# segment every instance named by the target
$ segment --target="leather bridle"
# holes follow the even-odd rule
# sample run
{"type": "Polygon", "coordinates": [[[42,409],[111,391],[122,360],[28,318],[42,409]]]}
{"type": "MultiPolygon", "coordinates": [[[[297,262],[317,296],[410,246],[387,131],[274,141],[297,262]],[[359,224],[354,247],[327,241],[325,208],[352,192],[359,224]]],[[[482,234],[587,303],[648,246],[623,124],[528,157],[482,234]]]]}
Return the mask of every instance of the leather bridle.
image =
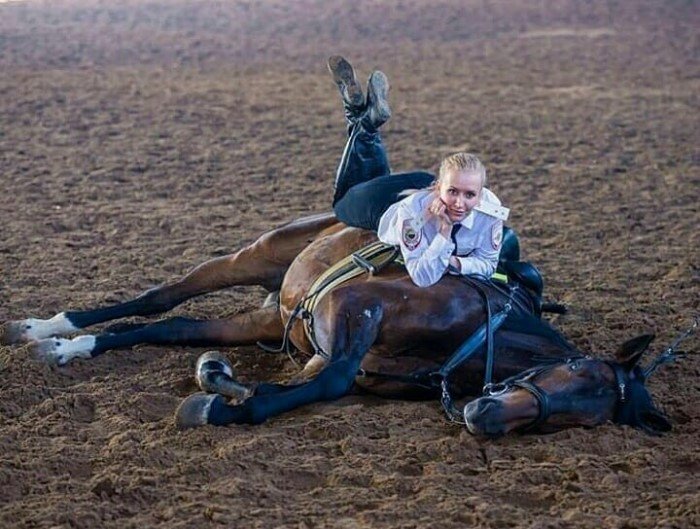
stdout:
{"type": "MultiPolygon", "coordinates": [[[[521,433],[533,430],[546,423],[552,413],[553,408],[550,395],[532,381],[535,377],[557,366],[564,364],[570,364],[576,361],[591,358],[584,356],[567,358],[564,362],[543,366],[538,366],[505,380],[501,383],[487,385],[484,389],[484,396],[497,396],[517,388],[523,389],[530,393],[538,404],[538,415],[533,421],[518,428],[521,433]]],[[[623,417],[627,415],[628,410],[632,403],[628,397],[628,391],[631,381],[630,376],[621,365],[611,362],[603,362],[611,368],[615,376],[616,394],[617,398],[616,403],[615,422],[619,423],[623,417]]]]}
{"type": "MultiPolygon", "coordinates": [[[[617,424],[636,426],[643,424],[640,419],[645,411],[656,410],[645,387],[645,383],[658,366],[675,360],[686,355],[676,350],[679,344],[688,337],[699,327],[700,318],[696,317],[690,327],[677,336],[673,342],[645,369],[637,365],[626,367],[619,363],[610,361],[601,361],[614,372],[616,399],[613,421],[617,424]]],[[[497,396],[517,388],[521,388],[529,392],[538,404],[538,415],[533,421],[518,428],[521,432],[533,430],[546,422],[552,414],[552,397],[531,380],[546,371],[563,364],[572,364],[577,361],[592,358],[581,355],[551,364],[537,366],[509,378],[499,383],[485,385],[483,392],[483,396],[497,396]]]]}

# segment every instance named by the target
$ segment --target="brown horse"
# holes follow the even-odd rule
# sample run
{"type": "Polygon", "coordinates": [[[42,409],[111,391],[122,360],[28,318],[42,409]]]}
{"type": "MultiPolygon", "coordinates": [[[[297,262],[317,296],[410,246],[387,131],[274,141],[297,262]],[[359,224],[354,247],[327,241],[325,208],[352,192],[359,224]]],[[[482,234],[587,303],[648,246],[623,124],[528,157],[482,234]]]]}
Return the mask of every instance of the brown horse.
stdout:
{"type": "MultiPolygon", "coordinates": [[[[331,213],[299,219],[262,235],[256,242],[231,255],[210,260],[177,281],[154,288],[125,303],[93,310],[61,312],[49,320],[29,319],[5,323],[1,338],[4,343],[36,342],[30,346],[40,358],[61,365],[75,358],[92,358],[110,349],[130,347],[137,344],[236,345],[283,341],[287,330],[291,344],[312,356],[293,384],[242,386],[232,380],[227,366],[211,358],[200,366],[229,381],[221,384],[199,384],[203,388],[246,399],[242,404],[232,405],[220,395],[195,395],[186,400],[178,415],[180,425],[243,423],[259,423],[269,417],[313,401],[335,399],[347,393],[354,384],[373,392],[385,396],[436,396],[435,385],[428,380],[452,352],[486,322],[485,297],[494,313],[510,303],[514,307],[507,322],[529,317],[527,325],[506,325],[497,333],[495,377],[497,381],[538,364],[543,358],[560,359],[573,355],[574,348],[540,319],[537,295],[526,288],[515,288],[516,294],[489,281],[476,288],[451,275],[429,288],[416,287],[400,265],[392,264],[377,274],[361,276],[336,287],[319,302],[309,316],[315,345],[304,332],[297,308],[316,278],[332,264],[377,239],[373,232],[344,226],[331,213]],[[192,297],[231,286],[257,284],[279,295],[279,303],[266,303],[261,309],[223,319],[206,321],[177,317],[151,323],[115,326],[98,335],[83,335],[73,339],[57,338],[98,323],[129,316],[143,316],[164,312],[192,297]]],[[[484,359],[481,353],[468,360],[450,379],[451,389],[459,395],[481,389],[484,359]]]]}
{"type": "Polygon", "coordinates": [[[468,403],[464,409],[464,417],[467,428],[472,434],[484,436],[501,436],[513,431],[552,432],[574,426],[594,426],[607,422],[635,426],[653,435],[671,430],[671,424],[655,406],[644,383],[659,363],[667,361],[674,353],[670,348],[660,357],[644,371],[638,364],[654,335],[643,335],[626,342],[617,352],[615,361],[607,361],[581,356],[570,358],[563,362],[535,367],[488,388],[485,395],[468,403]]]}

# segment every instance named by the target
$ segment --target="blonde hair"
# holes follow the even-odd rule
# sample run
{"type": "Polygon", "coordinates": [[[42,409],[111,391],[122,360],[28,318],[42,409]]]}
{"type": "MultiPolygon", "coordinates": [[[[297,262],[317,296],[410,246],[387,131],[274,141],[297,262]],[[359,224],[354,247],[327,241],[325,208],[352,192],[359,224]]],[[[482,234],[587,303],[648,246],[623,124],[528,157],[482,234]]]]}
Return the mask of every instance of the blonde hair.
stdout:
{"type": "Polygon", "coordinates": [[[481,178],[482,187],[485,187],[487,182],[486,169],[476,155],[464,152],[458,152],[443,159],[440,165],[436,184],[440,182],[446,173],[452,171],[457,171],[476,172],[481,178]]]}

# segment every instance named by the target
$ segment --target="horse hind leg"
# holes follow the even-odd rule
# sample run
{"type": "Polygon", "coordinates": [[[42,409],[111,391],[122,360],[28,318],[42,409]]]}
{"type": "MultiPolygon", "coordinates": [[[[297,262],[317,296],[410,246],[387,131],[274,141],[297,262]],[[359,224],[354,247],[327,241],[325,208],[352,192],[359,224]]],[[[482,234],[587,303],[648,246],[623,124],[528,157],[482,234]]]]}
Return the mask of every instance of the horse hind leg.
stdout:
{"type": "Polygon", "coordinates": [[[32,318],[7,322],[0,329],[0,344],[8,345],[40,340],[54,336],[65,336],[95,324],[131,316],[146,316],[163,313],[193,297],[236,285],[260,285],[273,292],[279,289],[287,269],[297,255],[319,234],[338,222],[333,215],[323,214],[298,220],[263,234],[253,243],[233,254],[212,259],[200,265],[179,280],[153,288],[131,300],[111,306],[88,310],[61,312],[49,319],[32,318]]]}
{"type": "Polygon", "coordinates": [[[149,290],[131,300],[111,306],[88,310],[62,312],[47,320],[33,318],[8,322],[3,325],[0,331],[0,343],[6,345],[42,340],[49,337],[68,335],[95,324],[131,316],[148,316],[165,312],[193,297],[236,285],[248,285],[261,284],[278,288],[288,265],[270,262],[261,256],[255,243],[232,255],[216,258],[202,264],[177,281],[159,286],[149,290]]]}
{"type": "Polygon", "coordinates": [[[213,320],[198,320],[180,317],[166,319],[119,333],[107,333],[96,335],[83,335],[73,339],[53,338],[37,341],[30,345],[30,349],[39,360],[61,366],[76,358],[90,359],[100,355],[109,350],[128,348],[141,344],[208,346],[227,345],[251,345],[261,341],[279,341],[283,338],[284,329],[279,312],[276,308],[266,308],[251,312],[238,314],[228,318],[213,320]]]}

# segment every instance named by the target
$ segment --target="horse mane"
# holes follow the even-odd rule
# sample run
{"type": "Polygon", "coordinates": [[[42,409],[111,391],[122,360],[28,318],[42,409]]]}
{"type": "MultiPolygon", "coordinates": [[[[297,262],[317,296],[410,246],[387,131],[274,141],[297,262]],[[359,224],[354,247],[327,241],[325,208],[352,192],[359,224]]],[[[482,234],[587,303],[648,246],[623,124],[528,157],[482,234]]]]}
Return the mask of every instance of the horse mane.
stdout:
{"type": "Polygon", "coordinates": [[[556,363],[568,358],[585,356],[555,328],[548,322],[537,316],[521,312],[509,315],[497,333],[497,342],[500,346],[510,349],[517,349],[527,351],[534,361],[544,364],[556,363]]]}

